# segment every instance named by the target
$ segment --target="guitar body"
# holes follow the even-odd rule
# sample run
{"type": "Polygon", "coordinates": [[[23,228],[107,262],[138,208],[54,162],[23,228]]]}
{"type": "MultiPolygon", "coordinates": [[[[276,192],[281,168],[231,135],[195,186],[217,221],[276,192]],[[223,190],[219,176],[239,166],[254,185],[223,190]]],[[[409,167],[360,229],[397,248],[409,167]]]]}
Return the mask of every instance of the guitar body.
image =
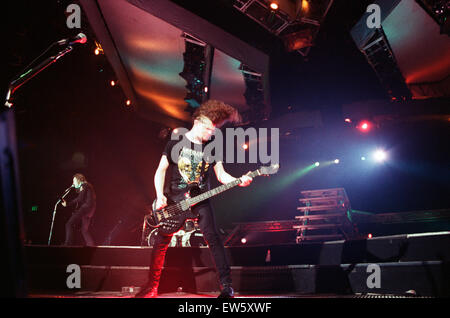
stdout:
{"type": "Polygon", "coordinates": [[[201,191],[195,183],[188,186],[186,191],[175,196],[167,196],[168,200],[168,205],[161,209],[156,209],[156,198],[153,202],[152,209],[151,225],[158,228],[158,233],[165,235],[170,235],[180,230],[184,224],[186,220],[195,219],[199,216],[192,212],[191,206],[187,203],[187,199],[201,194],[201,191]]]}

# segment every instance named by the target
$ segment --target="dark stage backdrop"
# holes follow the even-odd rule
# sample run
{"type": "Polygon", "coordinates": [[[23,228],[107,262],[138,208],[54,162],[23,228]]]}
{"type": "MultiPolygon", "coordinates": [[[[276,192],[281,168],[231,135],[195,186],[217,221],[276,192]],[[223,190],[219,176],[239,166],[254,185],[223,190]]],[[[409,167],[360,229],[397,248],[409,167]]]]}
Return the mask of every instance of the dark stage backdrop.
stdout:
{"type": "MultiPolygon", "coordinates": [[[[379,98],[380,85],[368,66],[359,67],[364,60],[353,45],[348,32],[351,21],[347,21],[347,30],[336,20],[330,20],[328,31],[323,33],[316,48],[311,51],[310,62],[302,64],[293,55],[278,53],[272,55],[272,95],[273,117],[288,112],[287,106],[292,105],[294,111],[320,110],[324,123],[322,127],[306,129],[280,140],[280,173],[269,178],[257,178],[250,187],[234,189],[213,201],[218,227],[230,230],[235,222],[294,219],[300,190],[340,187],[346,188],[353,208],[374,212],[387,212],[445,208],[450,208],[448,122],[432,122],[400,124],[363,136],[345,127],[341,110],[342,104],[366,98],[379,98]],[[381,145],[391,151],[392,160],[384,165],[373,165],[359,161],[362,152],[370,150],[381,145]],[[332,160],[340,157],[342,164],[315,169],[302,177],[291,178],[299,170],[317,161],[332,160]],[[336,46],[340,40],[338,33],[347,40],[336,46]]],[[[25,226],[28,241],[37,244],[47,244],[53,208],[59,195],[71,184],[73,175],[77,172],[84,173],[96,189],[98,203],[97,212],[93,220],[92,231],[96,244],[103,244],[111,233],[111,243],[115,245],[140,245],[142,218],[154,198],[153,176],[166,140],[157,137],[164,126],[140,117],[133,107],[127,107],[120,85],[111,88],[110,83],[114,75],[104,56],[94,56],[92,42],[84,46],[80,46],[21,88],[16,95],[15,108],[25,226]]],[[[68,2],[52,2],[46,7],[39,2],[21,1],[28,3],[27,11],[17,5],[12,12],[18,12],[9,23],[10,30],[5,41],[8,67],[2,79],[2,87],[54,41],[74,35],[65,25],[64,9],[68,2]]],[[[53,244],[60,244],[64,239],[64,225],[70,214],[70,210],[59,208],[56,216],[53,244]]],[[[225,165],[232,175],[238,176],[256,168],[257,164],[233,165],[225,165]]],[[[88,37],[94,39],[86,28],[88,37]]]]}

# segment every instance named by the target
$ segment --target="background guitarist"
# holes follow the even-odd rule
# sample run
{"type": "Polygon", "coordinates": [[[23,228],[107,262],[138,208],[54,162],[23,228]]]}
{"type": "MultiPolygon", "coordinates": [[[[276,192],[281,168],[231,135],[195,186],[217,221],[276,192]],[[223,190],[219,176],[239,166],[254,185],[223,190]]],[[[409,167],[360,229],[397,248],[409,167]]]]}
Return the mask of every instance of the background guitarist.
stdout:
{"type": "MultiPolygon", "coordinates": [[[[170,139],[164,150],[158,167],[154,177],[154,182],[157,196],[155,208],[159,209],[169,204],[165,192],[170,198],[185,192],[190,183],[197,183],[202,190],[209,188],[208,175],[212,166],[218,181],[224,184],[234,181],[236,178],[227,173],[224,169],[222,161],[218,160],[212,162],[205,158],[203,150],[208,143],[216,128],[220,127],[227,122],[240,122],[240,117],[236,109],[220,101],[210,100],[200,106],[193,115],[193,126],[182,138],[186,138],[191,147],[183,147],[174,157],[171,150],[179,141],[170,139]],[[168,173],[169,184],[164,184],[168,173]]],[[[230,298],[234,296],[234,291],[232,287],[231,272],[223,244],[217,230],[211,206],[208,199],[192,207],[193,212],[198,215],[198,225],[211,251],[220,278],[221,292],[218,298],[230,298]]],[[[135,297],[156,297],[161,274],[166,252],[171,239],[172,235],[157,235],[153,248],[148,285],[135,297]]],[[[252,181],[251,177],[243,174],[240,186],[248,186],[252,181]]],[[[220,157],[216,153],[215,158],[220,157]]]]}

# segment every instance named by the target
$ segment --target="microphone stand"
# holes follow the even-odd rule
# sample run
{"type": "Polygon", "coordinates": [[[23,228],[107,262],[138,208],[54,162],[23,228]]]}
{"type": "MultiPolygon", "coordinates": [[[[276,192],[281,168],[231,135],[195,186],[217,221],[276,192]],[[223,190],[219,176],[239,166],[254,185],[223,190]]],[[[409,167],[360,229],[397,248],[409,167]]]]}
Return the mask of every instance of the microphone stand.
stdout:
{"type": "Polygon", "coordinates": [[[54,207],[52,219],[51,225],[50,232],[48,240],[48,245],[50,245],[52,234],[53,228],[56,212],[57,207],[60,202],[66,197],[71,190],[72,188],[71,186],[70,188],[65,191],[65,192],[57,202],[54,207]]]}
{"type": "Polygon", "coordinates": [[[70,45],[55,55],[48,58],[35,67],[34,68],[30,68],[24,72],[11,82],[9,85],[7,93],[6,98],[5,106],[11,108],[13,104],[10,102],[12,94],[20,87],[32,78],[42,71],[55,62],[60,58],[74,49],[70,45]]]}

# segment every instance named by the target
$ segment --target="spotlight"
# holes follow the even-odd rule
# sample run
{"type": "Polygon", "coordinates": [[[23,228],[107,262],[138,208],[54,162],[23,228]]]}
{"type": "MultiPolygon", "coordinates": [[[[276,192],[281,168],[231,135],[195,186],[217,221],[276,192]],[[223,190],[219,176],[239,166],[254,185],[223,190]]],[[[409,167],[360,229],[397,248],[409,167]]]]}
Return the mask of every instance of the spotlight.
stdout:
{"type": "Polygon", "coordinates": [[[208,92],[208,88],[206,85],[204,88],[204,92],[207,93],[208,92]]]}
{"type": "Polygon", "coordinates": [[[247,242],[246,238],[242,238],[241,241],[242,244],[246,244],[247,242]]]}
{"type": "Polygon", "coordinates": [[[340,160],[339,162],[339,159],[335,159],[334,162],[335,164],[339,164],[340,160]]]}
{"type": "Polygon", "coordinates": [[[126,100],[126,106],[130,106],[131,105],[131,101],[129,100],[130,99],[126,100]]]}
{"type": "Polygon", "coordinates": [[[372,238],[372,234],[370,232],[367,236],[369,239],[372,238]]]}
{"type": "Polygon", "coordinates": [[[110,84],[113,88],[115,86],[117,82],[113,80],[111,80],[110,84]]]}
{"type": "Polygon", "coordinates": [[[94,53],[95,55],[99,55],[104,53],[102,46],[96,41],[95,40],[96,49],[95,47],[94,53]]]}
{"type": "Polygon", "coordinates": [[[371,130],[372,126],[372,125],[369,121],[363,120],[365,121],[362,121],[358,124],[357,129],[358,129],[362,132],[367,132],[371,130]]]}
{"type": "Polygon", "coordinates": [[[346,123],[350,123],[353,121],[349,118],[345,118],[344,122],[345,121],[346,123]]]}
{"type": "Polygon", "coordinates": [[[177,134],[178,133],[178,129],[176,127],[173,131],[173,133],[177,134]]]}
{"type": "Polygon", "coordinates": [[[317,167],[321,164],[319,162],[315,162],[315,164],[313,164],[317,167]]]}
{"type": "Polygon", "coordinates": [[[363,161],[367,160],[366,159],[366,157],[362,156],[361,159],[363,161]]]}
{"type": "Polygon", "coordinates": [[[307,0],[302,0],[302,11],[303,9],[306,13],[309,9],[309,1],[307,0]]]}
{"type": "Polygon", "coordinates": [[[380,149],[379,149],[375,151],[373,155],[374,159],[378,162],[382,162],[386,160],[387,159],[387,155],[385,151],[380,149]]]}
{"type": "Polygon", "coordinates": [[[277,3],[273,2],[271,3],[270,4],[270,8],[273,10],[277,10],[279,7],[277,3]]]}
{"type": "Polygon", "coordinates": [[[242,146],[243,149],[246,150],[248,149],[248,144],[244,143],[242,146]]]}

